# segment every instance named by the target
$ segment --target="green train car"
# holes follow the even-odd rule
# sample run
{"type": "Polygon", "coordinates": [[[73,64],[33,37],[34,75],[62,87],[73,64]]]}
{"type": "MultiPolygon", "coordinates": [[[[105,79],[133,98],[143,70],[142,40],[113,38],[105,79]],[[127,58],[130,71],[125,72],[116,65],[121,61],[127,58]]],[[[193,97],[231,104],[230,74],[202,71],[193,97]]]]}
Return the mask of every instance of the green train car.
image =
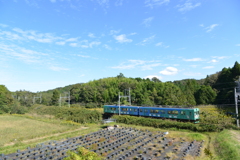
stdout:
{"type": "Polygon", "coordinates": [[[148,107],[130,106],[126,106],[108,105],[104,105],[104,113],[107,114],[119,114],[119,110],[120,112],[120,114],[126,115],[141,116],[146,117],[150,117],[166,119],[172,119],[184,121],[190,121],[195,123],[199,123],[200,116],[199,115],[199,108],[168,108],[148,107]]]}

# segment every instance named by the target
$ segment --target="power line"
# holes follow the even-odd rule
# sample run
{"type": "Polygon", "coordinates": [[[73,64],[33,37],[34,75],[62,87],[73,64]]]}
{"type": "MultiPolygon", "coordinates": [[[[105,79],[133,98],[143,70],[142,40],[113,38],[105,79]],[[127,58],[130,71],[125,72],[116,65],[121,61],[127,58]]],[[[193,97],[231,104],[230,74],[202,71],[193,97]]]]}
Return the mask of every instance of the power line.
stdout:
{"type": "Polygon", "coordinates": [[[61,108],[61,103],[62,99],[68,99],[68,106],[70,109],[70,90],[69,92],[64,94],[66,95],[62,97],[60,93],[59,101],[59,105],[61,108]]]}
{"type": "Polygon", "coordinates": [[[38,98],[40,99],[40,104],[42,101],[42,94],[39,95],[41,96],[34,96],[33,99],[33,105],[35,103],[35,99],[38,98]]]}

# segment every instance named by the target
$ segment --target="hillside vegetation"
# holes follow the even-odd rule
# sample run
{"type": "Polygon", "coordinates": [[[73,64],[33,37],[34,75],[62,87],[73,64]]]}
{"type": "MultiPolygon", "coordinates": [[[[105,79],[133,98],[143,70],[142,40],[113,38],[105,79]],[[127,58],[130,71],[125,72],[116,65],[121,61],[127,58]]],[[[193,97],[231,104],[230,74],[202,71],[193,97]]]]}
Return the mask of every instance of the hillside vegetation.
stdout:
{"type": "MultiPolygon", "coordinates": [[[[35,93],[23,90],[10,93],[5,86],[1,85],[0,88],[0,112],[24,113],[27,109],[33,105],[33,103],[48,105],[59,105],[59,96],[67,96],[70,92],[70,100],[71,104],[79,104],[87,108],[93,108],[100,107],[104,104],[116,104],[118,101],[118,93],[122,95],[126,94],[125,90],[131,88],[131,99],[133,105],[146,105],[150,106],[157,105],[174,105],[189,106],[207,104],[234,104],[233,93],[233,89],[236,85],[235,81],[237,80],[240,75],[240,64],[236,61],[232,68],[223,68],[221,71],[211,75],[207,75],[206,78],[201,80],[189,79],[171,82],[162,82],[155,77],[151,79],[133,78],[127,78],[121,72],[118,76],[94,80],[87,83],[80,83],[43,92],[35,93]],[[37,98],[33,100],[34,96],[42,98],[37,98]]],[[[125,98],[121,98],[121,104],[128,104],[127,99],[125,98]]],[[[62,99],[61,105],[67,105],[68,101],[67,99],[62,99]]]]}

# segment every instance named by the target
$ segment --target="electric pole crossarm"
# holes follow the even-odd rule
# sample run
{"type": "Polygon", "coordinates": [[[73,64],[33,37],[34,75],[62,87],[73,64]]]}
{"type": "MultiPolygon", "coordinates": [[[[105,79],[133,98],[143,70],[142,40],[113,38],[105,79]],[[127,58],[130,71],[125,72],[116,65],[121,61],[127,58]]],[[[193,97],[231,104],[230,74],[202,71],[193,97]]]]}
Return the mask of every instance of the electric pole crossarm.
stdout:
{"type": "Polygon", "coordinates": [[[33,103],[35,103],[35,99],[39,98],[40,100],[40,104],[42,101],[42,94],[39,95],[41,96],[34,96],[33,99],[33,103]]]}
{"type": "Polygon", "coordinates": [[[237,120],[236,118],[237,123],[237,127],[239,127],[238,111],[238,102],[240,102],[240,100],[238,98],[240,97],[240,77],[239,75],[239,80],[237,81],[236,82],[238,87],[235,87],[234,90],[234,97],[236,109],[236,114],[237,120]]]}
{"type": "Polygon", "coordinates": [[[61,108],[61,102],[63,98],[68,99],[68,106],[70,109],[70,90],[69,92],[64,94],[66,95],[62,97],[60,93],[59,101],[59,105],[61,108]]]}
{"type": "MultiPolygon", "coordinates": [[[[125,97],[128,98],[130,106],[131,105],[131,94],[130,94],[130,88],[128,89],[128,96],[126,95],[126,92],[124,92],[125,95],[124,96],[120,96],[120,92],[119,92],[119,100],[118,100],[118,106],[119,106],[119,115],[120,115],[120,100],[122,97],[125,97]]],[[[126,91],[126,90],[125,91],[126,91]]]]}

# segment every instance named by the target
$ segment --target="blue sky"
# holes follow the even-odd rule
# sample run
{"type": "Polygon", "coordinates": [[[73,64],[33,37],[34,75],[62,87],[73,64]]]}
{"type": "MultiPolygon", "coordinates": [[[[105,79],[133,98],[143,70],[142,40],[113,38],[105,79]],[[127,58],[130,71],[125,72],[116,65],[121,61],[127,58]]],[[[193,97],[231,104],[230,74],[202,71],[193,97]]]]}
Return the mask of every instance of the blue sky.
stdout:
{"type": "Polygon", "coordinates": [[[201,79],[220,70],[224,67],[232,67],[236,61],[240,62],[240,0],[235,0],[0,0],[0,84],[4,84],[11,92],[22,89],[35,92],[62,87],[72,84],[86,82],[108,77],[114,77],[121,73],[128,77],[150,78],[154,76],[164,82],[190,78],[201,79]]]}

